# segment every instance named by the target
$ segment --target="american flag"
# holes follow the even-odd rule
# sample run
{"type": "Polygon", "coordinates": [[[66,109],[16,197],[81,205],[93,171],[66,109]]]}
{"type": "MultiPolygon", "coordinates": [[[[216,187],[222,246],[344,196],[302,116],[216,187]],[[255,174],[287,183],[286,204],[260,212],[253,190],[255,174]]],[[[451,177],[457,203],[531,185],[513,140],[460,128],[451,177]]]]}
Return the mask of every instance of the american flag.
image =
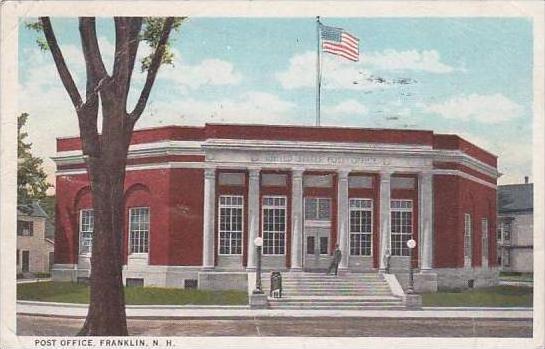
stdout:
{"type": "Polygon", "coordinates": [[[325,52],[341,56],[352,61],[359,61],[359,39],[340,28],[321,25],[320,28],[322,43],[322,50],[325,52]]]}

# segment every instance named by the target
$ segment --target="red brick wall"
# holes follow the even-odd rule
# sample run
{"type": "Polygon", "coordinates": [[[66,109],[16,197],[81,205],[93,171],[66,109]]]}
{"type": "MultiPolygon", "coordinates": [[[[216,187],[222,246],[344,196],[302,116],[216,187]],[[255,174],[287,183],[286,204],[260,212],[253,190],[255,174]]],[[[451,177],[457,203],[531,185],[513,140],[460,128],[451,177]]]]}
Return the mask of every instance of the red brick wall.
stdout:
{"type": "Polygon", "coordinates": [[[460,229],[459,204],[459,177],[447,175],[433,175],[433,182],[434,210],[434,232],[433,267],[444,268],[463,267],[463,230],[460,229]]]}
{"type": "Polygon", "coordinates": [[[481,222],[482,218],[488,218],[488,233],[489,255],[488,262],[489,266],[496,266],[496,240],[495,236],[496,228],[496,190],[470,180],[456,176],[448,175],[434,175],[434,226],[435,230],[434,249],[434,267],[443,268],[464,267],[464,230],[465,214],[470,213],[472,218],[473,246],[473,256],[472,265],[476,267],[481,266],[482,246],[481,222]]]}
{"type": "Polygon", "coordinates": [[[202,265],[203,222],[204,172],[202,169],[173,169],[170,178],[170,208],[171,230],[169,233],[169,260],[171,265],[185,265],[198,266],[202,265]]]}
{"type": "Polygon", "coordinates": [[[92,208],[91,196],[89,190],[87,176],[86,175],[57,176],[56,181],[56,221],[55,244],[54,256],[56,264],[72,264],[77,263],[77,257],[79,250],[79,209],[92,208]]]}
{"type": "MultiPolygon", "coordinates": [[[[460,234],[462,238],[462,248],[463,245],[464,213],[470,213],[472,218],[472,239],[473,243],[472,266],[477,267],[482,266],[482,236],[481,221],[484,217],[488,219],[488,235],[489,251],[488,262],[491,267],[497,265],[496,254],[496,239],[495,235],[496,229],[496,190],[491,188],[464,178],[459,179],[460,198],[459,215],[460,219],[459,224],[461,228],[460,234]]],[[[462,249],[462,265],[463,263],[463,247],[462,249]]]]}

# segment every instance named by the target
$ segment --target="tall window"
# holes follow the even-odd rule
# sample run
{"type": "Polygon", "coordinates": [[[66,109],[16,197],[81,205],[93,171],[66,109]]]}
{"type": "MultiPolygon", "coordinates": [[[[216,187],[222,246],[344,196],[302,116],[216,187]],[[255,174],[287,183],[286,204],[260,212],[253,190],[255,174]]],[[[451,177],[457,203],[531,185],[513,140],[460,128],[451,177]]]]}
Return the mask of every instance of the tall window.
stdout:
{"type": "Polygon", "coordinates": [[[512,225],[512,221],[510,220],[506,220],[502,222],[502,228],[503,242],[505,243],[509,243],[511,240],[512,225]]]}
{"type": "Polygon", "coordinates": [[[488,229],[489,231],[488,223],[488,219],[486,218],[482,218],[481,223],[482,246],[482,257],[483,265],[487,263],[489,254],[488,251],[488,229]]]}
{"type": "Polygon", "coordinates": [[[132,208],[129,210],[130,222],[129,229],[130,253],[148,253],[149,249],[149,232],[150,228],[149,217],[149,207],[140,207],[138,208],[132,208]]]}
{"type": "Polygon", "coordinates": [[[262,209],[263,225],[262,229],[263,233],[263,253],[266,255],[281,255],[285,254],[286,222],[286,197],[265,196],[263,199],[262,209]]]}
{"type": "Polygon", "coordinates": [[[223,195],[219,197],[219,255],[238,255],[242,254],[242,243],[243,221],[243,196],[233,196],[223,195]]]}
{"type": "Polygon", "coordinates": [[[467,267],[471,267],[472,263],[472,223],[471,214],[467,213],[466,213],[464,217],[465,217],[464,222],[464,266],[467,267]]]}
{"type": "Polygon", "coordinates": [[[409,251],[406,244],[408,240],[410,240],[412,236],[412,223],[413,225],[412,216],[413,215],[412,208],[412,200],[391,200],[391,256],[409,256],[409,251]]]}
{"type": "Polygon", "coordinates": [[[94,213],[92,209],[81,209],[80,212],[80,235],[79,233],[80,239],[80,254],[91,254],[92,238],[94,227],[94,213]]]}
{"type": "Polygon", "coordinates": [[[350,199],[349,203],[350,215],[350,255],[363,256],[371,256],[372,252],[372,212],[373,204],[371,199],[350,199]]]}
{"type": "Polygon", "coordinates": [[[17,235],[20,236],[32,236],[33,234],[33,223],[32,221],[28,221],[18,220],[17,223],[17,235]]]}
{"type": "Polygon", "coordinates": [[[329,221],[331,218],[331,198],[305,198],[305,220],[329,221]]]}

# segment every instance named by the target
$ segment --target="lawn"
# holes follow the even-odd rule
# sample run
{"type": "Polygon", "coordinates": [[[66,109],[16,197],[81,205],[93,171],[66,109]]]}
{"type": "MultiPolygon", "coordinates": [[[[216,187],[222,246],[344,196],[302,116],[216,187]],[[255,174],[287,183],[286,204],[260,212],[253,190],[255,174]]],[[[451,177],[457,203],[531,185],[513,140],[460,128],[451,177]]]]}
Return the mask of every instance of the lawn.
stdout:
{"type": "MultiPolygon", "coordinates": [[[[159,288],[150,287],[125,287],[125,296],[126,304],[143,304],[158,305],[162,304],[179,305],[248,305],[248,300],[247,293],[243,291],[230,290],[222,291],[216,291],[189,289],[159,288]]],[[[27,300],[68,303],[80,303],[85,304],[89,302],[89,287],[82,284],[67,282],[40,282],[38,283],[29,283],[17,285],[17,298],[20,300],[27,300]]]]}
{"type": "Polygon", "coordinates": [[[422,294],[423,306],[438,306],[461,307],[532,307],[533,301],[533,289],[529,287],[501,286],[495,286],[495,287],[465,290],[461,291],[441,291],[434,293],[430,293],[422,294]]]}

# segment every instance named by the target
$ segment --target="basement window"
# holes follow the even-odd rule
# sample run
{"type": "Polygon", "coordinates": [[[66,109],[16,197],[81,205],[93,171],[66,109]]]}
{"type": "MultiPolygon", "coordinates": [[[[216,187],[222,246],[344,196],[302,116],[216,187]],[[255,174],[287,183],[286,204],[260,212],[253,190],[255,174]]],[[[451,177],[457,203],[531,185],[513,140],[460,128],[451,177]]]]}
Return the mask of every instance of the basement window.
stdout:
{"type": "Polygon", "coordinates": [[[184,288],[187,289],[196,289],[198,286],[198,281],[195,279],[185,279],[184,282],[184,288]]]}
{"type": "Polygon", "coordinates": [[[144,285],[144,279],[142,278],[127,278],[126,281],[126,286],[129,287],[143,287],[144,285]]]}

